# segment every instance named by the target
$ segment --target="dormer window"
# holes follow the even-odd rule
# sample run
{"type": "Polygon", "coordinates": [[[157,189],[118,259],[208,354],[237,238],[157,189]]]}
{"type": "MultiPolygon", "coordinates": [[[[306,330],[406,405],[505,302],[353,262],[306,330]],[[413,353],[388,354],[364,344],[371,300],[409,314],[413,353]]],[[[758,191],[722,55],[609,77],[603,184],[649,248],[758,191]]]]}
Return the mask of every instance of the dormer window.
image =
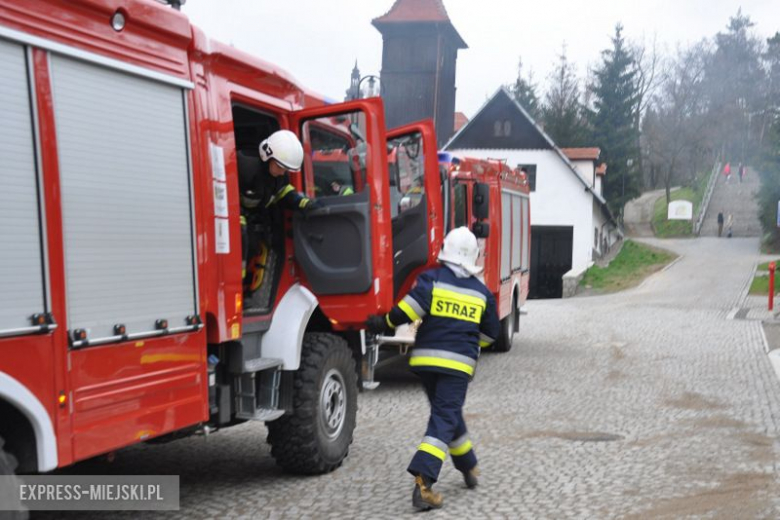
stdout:
{"type": "Polygon", "coordinates": [[[511,134],[511,122],[508,120],[496,120],[494,123],[494,137],[509,137],[511,134]]]}

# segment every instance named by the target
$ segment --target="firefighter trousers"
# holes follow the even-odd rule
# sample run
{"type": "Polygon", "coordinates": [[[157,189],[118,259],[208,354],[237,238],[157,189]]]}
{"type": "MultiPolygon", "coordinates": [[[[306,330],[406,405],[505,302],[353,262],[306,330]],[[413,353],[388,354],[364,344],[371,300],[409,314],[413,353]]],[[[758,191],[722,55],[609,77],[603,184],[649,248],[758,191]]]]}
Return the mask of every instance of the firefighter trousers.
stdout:
{"type": "Polygon", "coordinates": [[[431,407],[430,417],[425,435],[407,470],[411,475],[421,475],[433,482],[437,481],[443,463],[449,451],[456,469],[464,473],[477,465],[477,459],[472,446],[463,417],[462,409],[465,402],[469,380],[465,377],[430,371],[417,370],[417,374],[421,379],[431,407]]]}

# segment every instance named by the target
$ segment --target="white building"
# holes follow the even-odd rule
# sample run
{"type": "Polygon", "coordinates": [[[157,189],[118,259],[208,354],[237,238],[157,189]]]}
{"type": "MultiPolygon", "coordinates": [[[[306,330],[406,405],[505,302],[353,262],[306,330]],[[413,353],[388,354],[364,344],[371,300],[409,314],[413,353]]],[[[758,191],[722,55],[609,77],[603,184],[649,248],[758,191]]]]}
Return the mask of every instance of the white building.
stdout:
{"type": "Polygon", "coordinates": [[[535,297],[559,297],[565,293],[572,293],[571,286],[564,290],[563,278],[574,280],[611,247],[622,235],[601,193],[602,178],[606,173],[606,165],[598,165],[599,150],[595,148],[581,148],[562,150],[550,139],[506,89],[500,88],[483,106],[473,118],[456,133],[444,147],[445,151],[466,156],[506,160],[509,166],[527,169],[531,187],[531,222],[532,226],[530,296],[535,297]]]}

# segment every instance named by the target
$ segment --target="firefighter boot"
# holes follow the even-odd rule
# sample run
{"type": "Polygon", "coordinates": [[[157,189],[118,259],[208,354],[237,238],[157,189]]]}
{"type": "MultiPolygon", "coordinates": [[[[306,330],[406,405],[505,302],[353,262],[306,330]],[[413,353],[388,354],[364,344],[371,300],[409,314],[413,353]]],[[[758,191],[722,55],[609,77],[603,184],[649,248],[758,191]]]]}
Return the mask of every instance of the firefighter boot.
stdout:
{"type": "Polygon", "coordinates": [[[478,478],[480,474],[479,468],[476,466],[471,469],[463,472],[463,475],[466,486],[470,489],[474,489],[478,484],[478,478]]]}
{"type": "Polygon", "coordinates": [[[442,495],[433,491],[429,482],[425,478],[420,475],[415,477],[415,486],[413,491],[412,504],[416,509],[426,511],[432,509],[437,509],[442,507],[443,501],[442,495]]]}

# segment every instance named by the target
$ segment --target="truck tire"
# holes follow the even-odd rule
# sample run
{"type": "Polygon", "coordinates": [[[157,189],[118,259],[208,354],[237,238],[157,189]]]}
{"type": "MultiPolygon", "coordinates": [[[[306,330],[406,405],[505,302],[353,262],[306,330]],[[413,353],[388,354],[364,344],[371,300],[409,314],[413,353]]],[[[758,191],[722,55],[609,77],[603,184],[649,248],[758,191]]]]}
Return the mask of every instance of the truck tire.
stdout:
{"type": "Polygon", "coordinates": [[[329,333],[308,333],[304,335],[300,368],[295,372],[294,381],[293,412],[267,424],[269,431],[268,439],[271,444],[271,453],[278,465],[287,471],[300,474],[321,474],[330,472],[339,467],[348,453],[356,423],[357,401],[357,375],[355,362],[347,343],[343,338],[329,333]]]}
{"type": "Polygon", "coordinates": [[[507,352],[511,350],[512,346],[512,340],[515,334],[519,329],[520,314],[517,305],[517,300],[514,296],[512,300],[511,311],[505,318],[501,320],[501,325],[499,337],[495,343],[494,342],[493,350],[497,352],[507,352]]]}
{"type": "Polygon", "coordinates": [[[3,450],[4,440],[0,436],[0,481],[2,484],[0,487],[0,502],[5,506],[19,507],[19,510],[5,511],[0,511],[0,520],[22,520],[28,518],[28,512],[20,508],[20,503],[18,494],[14,492],[14,488],[11,484],[16,483],[20,483],[15,474],[17,462],[13,455],[3,450]]]}

